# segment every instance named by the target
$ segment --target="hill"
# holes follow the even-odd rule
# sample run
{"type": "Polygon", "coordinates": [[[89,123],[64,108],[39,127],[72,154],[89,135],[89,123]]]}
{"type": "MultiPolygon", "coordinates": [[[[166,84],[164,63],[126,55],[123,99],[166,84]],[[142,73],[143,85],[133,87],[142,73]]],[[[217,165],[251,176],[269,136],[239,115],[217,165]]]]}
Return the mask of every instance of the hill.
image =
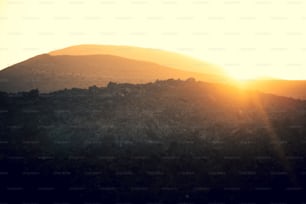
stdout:
{"type": "Polygon", "coordinates": [[[179,70],[163,66],[155,63],[129,59],[110,55],[84,55],[78,56],[62,55],[54,56],[46,54],[43,54],[19,63],[0,71],[0,91],[7,91],[11,92],[26,91],[37,88],[44,93],[67,88],[86,88],[93,85],[102,86],[106,86],[109,81],[119,82],[140,83],[154,81],[158,79],[177,78],[185,79],[191,77],[206,81],[212,81],[221,80],[220,77],[179,70]]]}
{"type": "MultiPolygon", "coordinates": [[[[8,91],[12,92],[27,91],[37,88],[42,92],[49,92],[69,88],[86,88],[93,85],[104,86],[110,81],[125,83],[140,83],[151,82],[160,79],[176,78],[185,79],[192,77],[202,81],[227,84],[237,85],[237,82],[227,77],[223,70],[218,67],[190,57],[175,53],[154,49],[125,46],[97,45],[77,45],[54,51],[47,54],[40,55],[14,65],[0,71],[0,91],[8,91]]],[[[301,99],[306,99],[306,81],[271,79],[261,79],[238,82],[239,86],[243,85],[244,88],[277,95],[301,99]]]]}
{"type": "MultiPolygon", "coordinates": [[[[113,55],[136,60],[145,61],[156,63],[168,67],[172,67],[181,70],[190,72],[194,72],[211,75],[218,75],[222,76],[226,75],[223,69],[214,65],[202,61],[188,56],[177,53],[156,49],[127,46],[101,45],[77,45],[50,52],[49,54],[54,56],[61,55],[71,55],[75,56],[86,55],[98,55],[102,54],[113,55]]],[[[207,79],[211,82],[212,80],[207,79]]]]}
{"type": "Polygon", "coordinates": [[[304,189],[306,188],[305,167],[306,102],[262,93],[242,90],[229,86],[205,83],[189,79],[185,81],[172,79],[139,85],[127,84],[109,83],[107,87],[92,86],[87,89],[68,89],[42,95],[36,90],[16,94],[0,93],[0,133],[1,137],[0,164],[2,181],[0,183],[1,202],[16,200],[24,202],[38,201],[44,203],[48,202],[53,203],[58,201],[85,203],[101,201],[105,203],[220,203],[270,203],[277,201],[292,203],[301,203],[304,199],[304,189]]]}

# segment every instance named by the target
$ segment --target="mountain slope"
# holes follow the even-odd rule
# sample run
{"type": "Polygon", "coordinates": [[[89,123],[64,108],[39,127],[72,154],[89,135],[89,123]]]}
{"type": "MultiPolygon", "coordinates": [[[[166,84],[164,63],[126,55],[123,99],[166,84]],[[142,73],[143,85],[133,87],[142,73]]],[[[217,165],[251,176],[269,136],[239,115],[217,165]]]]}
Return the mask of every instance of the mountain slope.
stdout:
{"type": "Polygon", "coordinates": [[[103,203],[161,203],[204,203],[271,203],[277,200],[294,201],[289,203],[302,203],[305,199],[306,180],[305,175],[306,159],[305,139],[306,129],[306,101],[241,90],[229,86],[193,81],[168,80],[145,84],[121,84],[109,83],[107,87],[97,88],[64,90],[40,95],[36,91],[20,94],[12,94],[0,93],[0,133],[1,137],[0,162],[2,180],[0,184],[1,202],[7,202],[5,198],[22,202],[35,200],[44,203],[54,203],[62,200],[83,203],[103,200],[103,203]]]}
{"type": "Polygon", "coordinates": [[[101,86],[105,86],[109,81],[137,83],[154,81],[158,79],[178,78],[185,79],[191,77],[206,81],[214,81],[214,76],[207,75],[183,71],[167,67],[154,63],[130,59],[109,55],[94,55],[72,56],[65,55],[53,56],[47,54],[43,54],[32,58],[23,62],[14,65],[5,69],[0,72],[0,90],[13,92],[20,91],[24,91],[37,88],[43,92],[48,92],[68,88],[86,88],[93,85],[101,86]]]}
{"type": "Polygon", "coordinates": [[[77,45],[50,52],[49,55],[89,55],[106,54],[119,56],[127,58],[139,60],[153,62],[165,66],[183,70],[188,71],[196,72],[213,75],[225,75],[225,72],[221,68],[216,66],[188,56],[172,52],[165,51],[157,49],[144,48],[128,46],[101,45],[77,45]]]}

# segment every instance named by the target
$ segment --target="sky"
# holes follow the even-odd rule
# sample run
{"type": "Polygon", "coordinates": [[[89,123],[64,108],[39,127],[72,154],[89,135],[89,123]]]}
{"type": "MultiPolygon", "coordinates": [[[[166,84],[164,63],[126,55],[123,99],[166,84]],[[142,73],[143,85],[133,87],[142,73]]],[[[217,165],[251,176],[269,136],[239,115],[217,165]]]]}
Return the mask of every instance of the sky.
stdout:
{"type": "Polygon", "coordinates": [[[36,55],[73,45],[84,44],[128,45],[133,46],[155,48],[182,53],[222,67],[232,76],[239,78],[270,77],[288,79],[306,79],[306,1],[300,0],[173,0],[35,0],[0,0],[0,69],[27,59],[36,55]]]}

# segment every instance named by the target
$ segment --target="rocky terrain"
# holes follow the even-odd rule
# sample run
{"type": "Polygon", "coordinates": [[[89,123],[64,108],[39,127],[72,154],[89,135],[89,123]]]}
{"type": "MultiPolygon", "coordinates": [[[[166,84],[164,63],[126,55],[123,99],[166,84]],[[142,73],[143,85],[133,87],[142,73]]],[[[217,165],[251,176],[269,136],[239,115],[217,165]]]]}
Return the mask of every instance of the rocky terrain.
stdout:
{"type": "Polygon", "coordinates": [[[98,201],[102,203],[229,203],[244,202],[248,203],[295,202],[303,202],[306,184],[305,158],[306,154],[306,101],[243,90],[234,87],[197,81],[193,79],[179,80],[170,79],[146,84],[120,84],[111,82],[105,87],[92,86],[87,89],[72,88],[49,93],[41,93],[37,90],[26,92],[12,93],[0,92],[0,203],[9,200],[50,203],[74,202],[91,203],[98,201]]]}

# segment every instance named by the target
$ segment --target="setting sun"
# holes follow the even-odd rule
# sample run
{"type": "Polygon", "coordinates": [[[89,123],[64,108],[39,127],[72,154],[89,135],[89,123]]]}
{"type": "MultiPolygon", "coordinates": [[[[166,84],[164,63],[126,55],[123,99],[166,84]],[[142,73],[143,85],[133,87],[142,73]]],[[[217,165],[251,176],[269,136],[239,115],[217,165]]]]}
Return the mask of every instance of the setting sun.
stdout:
{"type": "Polygon", "coordinates": [[[234,71],[232,71],[228,73],[229,76],[235,80],[239,81],[248,80],[256,79],[260,77],[261,76],[259,76],[255,73],[241,73],[238,69],[238,71],[236,70],[234,71]]]}

